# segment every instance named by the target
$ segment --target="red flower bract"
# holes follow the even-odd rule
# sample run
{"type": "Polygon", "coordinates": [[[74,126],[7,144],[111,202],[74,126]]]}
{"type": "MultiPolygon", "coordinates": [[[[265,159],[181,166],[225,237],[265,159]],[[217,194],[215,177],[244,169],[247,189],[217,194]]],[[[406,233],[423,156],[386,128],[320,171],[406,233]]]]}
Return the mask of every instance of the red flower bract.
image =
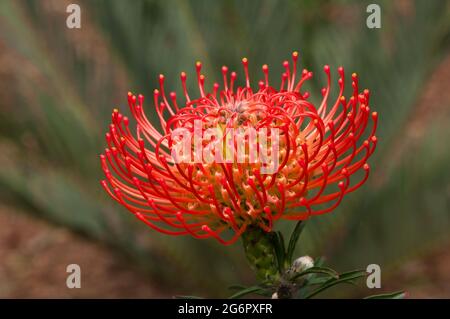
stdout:
{"type": "Polygon", "coordinates": [[[309,92],[302,92],[303,83],[312,77],[312,72],[305,69],[297,80],[297,68],[298,52],[292,54],[292,65],[287,61],[283,62],[284,71],[279,89],[274,88],[269,81],[269,69],[267,65],[262,66],[263,78],[255,91],[251,88],[246,57],[242,61],[245,77],[245,86],[237,87],[235,71],[228,74],[228,67],[222,67],[223,87],[215,82],[210,93],[205,90],[205,77],[201,72],[201,62],[196,64],[199,98],[193,99],[188,95],[185,72],[181,73],[184,101],[182,107],[174,92],[166,94],[163,75],[159,76],[160,89],[154,91],[154,109],[161,125],[160,131],[149,121],[144,110],[144,97],[128,93],[128,102],[132,115],[137,123],[135,131],[130,128],[129,119],[115,109],[112,114],[112,123],[106,136],[108,147],[101,156],[101,164],[106,177],[101,183],[109,195],[153,229],[171,235],[189,234],[197,238],[213,237],[224,244],[232,243],[250,226],[270,231],[278,219],[301,220],[329,212],[337,207],[345,195],[359,188],[367,179],[369,172],[368,158],[374,151],[377,141],[375,134],[378,114],[369,110],[369,90],[358,93],[358,79],[356,74],[352,75],[352,95],[348,98],[344,97],[344,70],[340,66],[337,98],[330,99],[331,82],[330,67],[324,66],[328,86],[322,90],[321,102],[316,106],[309,100],[309,92]],[[248,151],[244,154],[247,162],[176,162],[171,153],[175,141],[171,134],[175,128],[183,128],[193,132],[194,121],[201,121],[202,129],[218,127],[225,132],[230,128],[276,128],[280,130],[278,159],[279,163],[277,171],[270,174],[262,174],[262,164],[248,162],[248,151]]]}

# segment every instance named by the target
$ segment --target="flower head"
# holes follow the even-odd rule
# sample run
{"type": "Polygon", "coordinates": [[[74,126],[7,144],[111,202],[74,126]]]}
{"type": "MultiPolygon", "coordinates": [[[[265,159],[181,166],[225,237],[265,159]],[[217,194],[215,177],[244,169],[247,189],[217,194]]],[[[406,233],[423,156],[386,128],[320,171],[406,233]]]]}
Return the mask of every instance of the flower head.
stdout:
{"type": "Polygon", "coordinates": [[[310,101],[308,92],[303,91],[303,85],[314,74],[306,69],[299,73],[297,69],[298,52],[293,52],[292,62],[284,61],[280,87],[276,88],[269,80],[269,66],[262,65],[263,80],[259,81],[257,89],[251,87],[247,59],[242,59],[245,78],[244,86],[237,86],[237,72],[230,72],[226,66],[222,67],[223,84],[214,83],[210,92],[206,88],[206,78],[201,72],[202,64],[197,62],[196,69],[199,94],[195,99],[187,91],[187,75],[183,71],[180,76],[184,96],[180,100],[174,92],[166,92],[163,75],[159,76],[160,88],[153,93],[154,110],[144,110],[144,96],[128,93],[128,104],[137,126],[133,128],[128,118],[117,110],[112,112],[112,123],[106,136],[108,146],[101,156],[102,167],[106,177],[101,183],[109,195],[153,229],[171,235],[189,234],[197,238],[213,237],[225,244],[233,243],[249,226],[270,231],[277,219],[304,220],[312,216],[330,212],[340,204],[344,196],[360,187],[367,180],[370,168],[366,161],[374,151],[377,143],[376,135],[377,113],[369,111],[369,90],[359,91],[357,74],[351,75],[352,93],[348,98],[344,96],[344,69],[338,67],[337,98],[331,98],[331,78],[329,65],[324,67],[328,85],[321,91],[320,103],[315,104],[310,101]],[[151,111],[159,118],[160,129],[153,125],[147,116],[151,111]]]}

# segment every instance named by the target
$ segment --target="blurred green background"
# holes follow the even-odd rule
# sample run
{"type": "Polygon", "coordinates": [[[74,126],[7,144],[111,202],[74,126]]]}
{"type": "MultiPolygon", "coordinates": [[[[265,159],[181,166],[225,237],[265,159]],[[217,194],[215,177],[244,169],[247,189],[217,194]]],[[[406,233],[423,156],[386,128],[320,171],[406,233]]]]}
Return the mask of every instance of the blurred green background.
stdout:
{"type": "MultiPolygon", "coordinates": [[[[211,297],[228,296],[227,286],[236,283],[252,283],[254,279],[248,268],[239,243],[229,247],[222,247],[214,241],[161,235],[148,229],[105,195],[98,181],[102,178],[98,157],[105,145],[104,137],[113,107],[127,110],[126,95],[129,90],[150,96],[160,72],[166,75],[168,87],[181,92],[178,75],[183,70],[193,74],[195,61],[202,60],[209,83],[220,77],[220,66],[225,64],[241,73],[240,58],[249,57],[251,74],[261,74],[260,65],[270,64],[272,76],[282,71],[282,63],[295,49],[300,52],[302,66],[314,71],[316,75],[311,87],[312,95],[319,95],[324,79],[321,70],[325,63],[335,69],[342,64],[348,73],[358,72],[361,86],[371,88],[372,108],[380,113],[379,147],[370,161],[373,172],[366,185],[344,200],[343,204],[332,214],[309,220],[296,254],[325,255],[328,264],[340,270],[365,267],[372,262],[382,266],[384,287],[409,289],[414,284],[402,279],[403,265],[450,246],[450,53],[450,1],[323,1],[303,0],[222,1],[86,0],[68,1],[46,0],[0,0],[0,188],[1,232],[9,234],[9,240],[0,241],[0,296],[43,296],[59,294],[60,289],[40,294],[41,283],[20,284],[24,291],[14,290],[8,272],[14,271],[23,256],[15,238],[29,238],[28,229],[67,229],[74,235],[56,250],[63,251],[76,240],[97,245],[125,264],[138,279],[135,285],[147,285],[157,292],[147,295],[131,288],[124,296],[169,296],[175,294],[198,294],[211,297]],[[382,29],[368,29],[366,8],[369,3],[378,3],[382,10],[382,29]],[[81,6],[81,29],[68,29],[66,8],[72,2],[81,6]],[[25,216],[28,227],[18,227],[15,215],[25,216]],[[16,261],[6,264],[5,258],[12,252],[16,261]],[[34,295],[25,288],[34,286],[34,295]]],[[[438,282],[449,290],[439,295],[450,297],[450,280],[431,270],[420,274],[421,281],[433,285],[438,282]]],[[[101,283],[92,280],[89,295],[78,292],[79,296],[107,297],[111,295],[101,290],[101,283]]],[[[47,250],[30,247],[28,267],[45,267],[34,263],[37,254],[46,254],[47,250]]],[[[124,280],[111,266],[102,274],[108,281],[124,280]]],[[[75,264],[86,252],[81,245],[69,259],[75,264]]],[[[443,269],[450,269],[449,258],[434,258],[434,263],[448,262],[443,269]]],[[[94,253],[85,274],[98,264],[94,253]]],[[[352,296],[340,290],[334,290],[329,296],[352,296]]],[[[280,228],[289,231],[294,224],[280,224],[280,228]]],[[[45,282],[63,289],[64,282],[45,282]]]]}

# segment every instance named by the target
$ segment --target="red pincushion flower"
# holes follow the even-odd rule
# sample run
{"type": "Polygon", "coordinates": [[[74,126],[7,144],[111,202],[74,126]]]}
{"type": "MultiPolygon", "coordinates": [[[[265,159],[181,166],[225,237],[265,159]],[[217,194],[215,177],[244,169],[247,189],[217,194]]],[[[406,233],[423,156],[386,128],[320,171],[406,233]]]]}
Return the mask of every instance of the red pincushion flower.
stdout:
{"type": "MultiPolygon", "coordinates": [[[[213,237],[224,244],[231,244],[251,225],[270,231],[277,219],[302,220],[331,211],[339,205],[345,195],[357,189],[367,180],[369,172],[368,158],[374,152],[377,141],[375,134],[378,114],[369,110],[369,90],[358,93],[358,79],[356,74],[351,75],[353,91],[350,98],[344,98],[344,69],[339,67],[338,93],[336,99],[330,99],[331,82],[329,66],[323,67],[327,78],[327,87],[323,89],[321,102],[316,106],[308,100],[310,94],[301,91],[303,83],[312,77],[312,72],[303,69],[300,79],[296,80],[298,52],[292,54],[292,69],[288,60],[283,63],[285,70],[281,77],[281,87],[277,89],[270,85],[267,64],[262,67],[264,79],[258,83],[259,89],[255,91],[251,88],[246,57],[242,60],[245,76],[245,87],[236,87],[236,73],[232,72],[228,78],[228,67],[222,67],[223,87],[214,82],[211,94],[205,90],[205,76],[201,74],[201,62],[196,64],[197,77],[200,97],[193,99],[187,93],[185,72],[180,73],[185,101],[182,108],[174,92],[166,95],[163,75],[159,76],[160,89],[154,91],[154,106],[161,125],[161,131],[152,125],[144,111],[144,97],[128,94],[128,101],[131,112],[137,123],[135,134],[131,132],[129,119],[115,109],[112,114],[112,123],[106,137],[108,147],[101,156],[101,164],[106,177],[102,184],[108,194],[153,229],[171,235],[189,234],[197,238],[213,237]],[[178,129],[194,134],[196,123],[200,123],[202,133],[211,128],[218,128],[225,136],[216,145],[226,144],[225,153],[232,154],[231,161],[205,161],[204,156],[194,146],[206,146],[205,140],[187,145],[190,153],[184,156],[183,162],[173,156],[177,139],[172,133],[178,129]],[[249,129],[260,132],[264,129],[277,129],[278,137],[268,134],[265,146],[278,146],[267,153],[278,163],[276,170],[269,173],[263,170],[269,164],[250,160],[250,138],[225,144],[225,138],[231,129],[249,129]],[[238,161],[238,155],[230,151],[241,149],[244,144],[243,161],[238,161]]],[[[213,148],[212,155],[217,155],[217,150],[213,148]]]]}

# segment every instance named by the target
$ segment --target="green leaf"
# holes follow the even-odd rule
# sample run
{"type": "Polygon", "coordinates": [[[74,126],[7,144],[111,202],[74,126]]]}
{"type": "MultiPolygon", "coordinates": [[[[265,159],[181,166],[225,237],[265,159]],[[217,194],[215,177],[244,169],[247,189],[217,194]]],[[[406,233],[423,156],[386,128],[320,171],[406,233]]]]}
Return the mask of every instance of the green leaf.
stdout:
{"type": "Polygon", "coordinates": [[[305,286],[308,286],[321,285],[328,281],[329,281],[330,278],[326,277],[314,277],[316,278],[311,278],[307,280],[307,282],[305,286]]]}
{"type": "Polygon", "coordinates": [[[304,228],[306,223],[303,221],[298,221],[291,235],[289,242],[286,259],[289,263],[290,264],[292,263],[293,255],[294,251],[300,235],[304,228]]]}
{"type": "Polygon", "coordinates": [[[306,296],[305,298],[308,299],[316,295],[321,292],[334,286],[343,283],[350,283],[354,280],[363,277],[367,276],[367,274],[365,270],[354,270],[356,271],[345,272],[347,273],[340,274],[338,279],[331,279],[326,282],[321,286],[307,295],[306,296]]]}
{"type": "Polygon", "coordinates": [[[338,273],[334,270],[330,268],[324,267],[312,267],[293,276],[291,280],[295,280],[303,276],[310,274],[322,274],[326,275],[335,279],[339,279],[340,277],[338,273]]]}
{"type": "Polygon", "coordinates": [[[265,291],[265,289],[258,285],[259,286],[252,286],[242,290],[236,293],[229,297],[229,299],[237,299],[244,296],[252,293],[256,293],[265,291]]]}
{"type": "Polygon", "coordinates": [[[407,294],[403,291],[399,291],[397,292],[389,293],[374,295],[363,298],[365,299],[404,299],[406,295],[407,294]]]}
{"type": "Polygon", "coordinates": [[[281,232],[276,232],[274,238],[273,237],[275,251],[277,259],[278,265],[278,269],[281,275],[282,272],[283,274],[286,258],[286,253],[284,241],[284,238],[281,232]]]}

